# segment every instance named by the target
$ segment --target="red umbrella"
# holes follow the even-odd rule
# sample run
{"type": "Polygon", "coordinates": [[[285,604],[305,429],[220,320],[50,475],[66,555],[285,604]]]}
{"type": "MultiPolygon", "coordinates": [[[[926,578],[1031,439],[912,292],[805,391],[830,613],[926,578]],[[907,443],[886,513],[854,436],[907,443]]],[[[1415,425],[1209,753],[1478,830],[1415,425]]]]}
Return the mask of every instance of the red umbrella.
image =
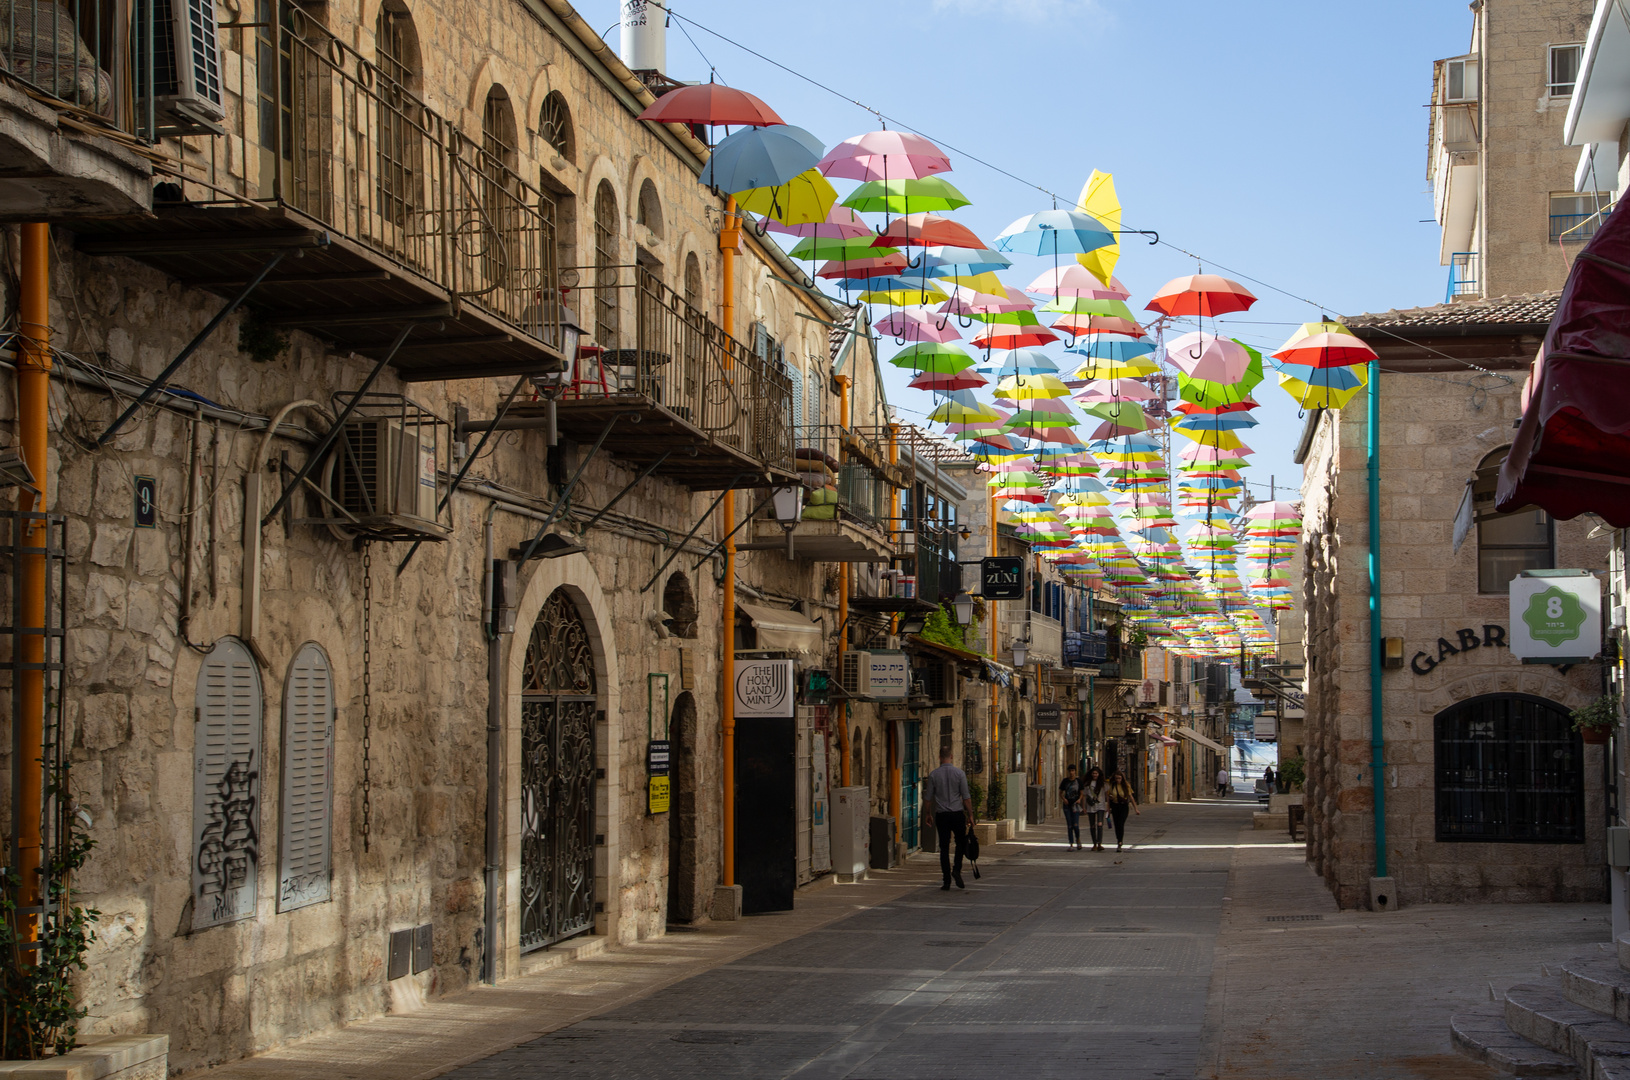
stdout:
{"type": "Polygon", "coordinates": [[[978,388],[988,384],[988,380],[971,367],[957,372],[937,372],[925,371],[914,377],[907,385],[912,388],[936,391],[943,391],[978,388]]]}
{"type": "Polygon", "coordinates": [[[1054,329],[1071,335],[1108,334],[1139,338],[1146,336],[1143,328],[1133,321],[1113,316],[1095,315],[1066,315],[1054,321],[1053,325],[1054,329]]]}
{"type": "Polygon", "coordinates": [[[972,340],[972,346],[989,350],[1009,350],[1031,346],[1042,346],[1060,339],[1045,326],[1004,323],[997,323],[989,326],[985,332],[972,340]]]}
{"type": "Polygon", "coordinates": [[[662,123],[751,126],[755,127],[781,125],[785,123],[767,104],[753,94],[711,82],[706,84],[681,87],[665,94],[640,114],[639,119],[662,123]]]}
{"type": "Polygon", "coordinates": [[[982,249],[985,245],[971,230],[951,220],[932,213],[915,213],[895,219],[873,242],[873,247],[930,246],[948,246],[982,249]]]}
{"type": "Polygon", "coordinates": [[[817,273],[817,277],[832,279],[854,279],[899,276],[908,268],[908,262],[904,256],[897,253],[866,259],[834,260],[825,263],[817,273]]]}
{"type": "Polygon", "coordinates": [[[1192,315],[1211,316],[1246,310],[1256,302],[1257,297],[1244,286],[1227,278],[1208,274],[1198,274],[1174,279],[1158,289],[1146,309],[1172,316],[1192,315]]]}
{"type": "Polygon", "coordinates": [[[1259,407],[1258,403],[1248,397],[1239,402],[1210,407],[1203,406],[1189,402],[1185,402],[1177,406],[1175,411],[1188,415],[1217,415],[1235,412],[1247,411],[1259,407]]]}
{"type": "Polygon", "coordinates": [[[1286,344],[1281,350],[1272,354],[1274,358],[1288,364],[1317,368],[1344,367],[1367,363],[1377,355],[1369,345],[1351,333],[1320,332],[1302,337],[1286,344]]]}

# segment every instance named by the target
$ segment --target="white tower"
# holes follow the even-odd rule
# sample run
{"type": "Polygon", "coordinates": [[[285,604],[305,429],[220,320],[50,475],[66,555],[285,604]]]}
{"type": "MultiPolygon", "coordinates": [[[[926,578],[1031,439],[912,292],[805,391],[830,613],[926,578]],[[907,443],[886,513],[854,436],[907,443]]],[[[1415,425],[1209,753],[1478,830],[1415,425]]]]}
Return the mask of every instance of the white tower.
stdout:
{"type": "Polygon", "coordinates": [[[662,0],[623,0],[621,7],[620,57],[628,68],[635,71],[648,70],[665,73],[665,51],[667,12],[662,0]]]}

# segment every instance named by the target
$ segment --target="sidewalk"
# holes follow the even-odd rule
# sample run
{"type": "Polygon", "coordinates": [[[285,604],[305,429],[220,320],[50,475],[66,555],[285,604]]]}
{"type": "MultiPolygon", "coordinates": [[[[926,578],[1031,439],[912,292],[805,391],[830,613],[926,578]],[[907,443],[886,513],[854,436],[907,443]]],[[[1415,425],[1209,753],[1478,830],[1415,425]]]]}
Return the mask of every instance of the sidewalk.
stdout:
{"type": "MultiPolygon", "coordinates": [[[[732,922],[712,922],[627,946],[605,948],[594,938],[578,938],[566,944],[582,958],[490,987],[482,986],[435,999],[412,1013],[384,1016],[296,1042],[254,1057],[183,1075],[238,1080],[320,1076],[328,1080],[427,1080],[659,991],[678,982],[863,911],[893,901],[919,887],[939,882],[938,855],[918,854],[894,871],[873,871],[867,882],[837,885],[828,877],[798,892],[794,911],[755,916],[732,922]]],[[[982,853],[982,867],[1024,850],[1023,840],[988,846],[982,853]]],[[[1047,833],[1045,828],[1019,834],[1031,840],[1047,833]]]]}
{"type": "Polygon", "coordinates": [[[1612,938],[1606,904],[1420,905],[1386,913],[1338,911],[1327,889],[1304,860],[1303,846],[1288,844],[1283,834],[1243,829],[1234,855],[1215,958],[1197,1077],[1203,1080],[1347,1080],[1408,1080],[1494,1077],[1500,1075],[1452,1051],[1447,1023],[1452,1014],[1491,1000],[1491,991],[1538,977],[1541,968],[1587,952],[1612,938]]]}

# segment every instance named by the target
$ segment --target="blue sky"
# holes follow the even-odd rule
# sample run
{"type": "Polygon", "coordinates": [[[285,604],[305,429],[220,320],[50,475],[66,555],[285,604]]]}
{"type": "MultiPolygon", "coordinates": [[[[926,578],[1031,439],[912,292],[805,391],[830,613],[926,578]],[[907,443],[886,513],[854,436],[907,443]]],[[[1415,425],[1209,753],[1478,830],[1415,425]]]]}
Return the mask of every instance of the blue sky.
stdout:
{"type": "MultiPolygon", "coordinates": [[[[953,160],[951,179],[974,203],[950,215],[988,240],[1016,218],[1053,205],[1049,197],[972,159],[982,159],[1072,200],[1094,167],[1114,174],[1128,228],[1157,229],[1164,241],[1204,257],[1207,271],[1253,277],[1344,315],[1442,302],[1447,270],[1439,265],[1425,169],[1431,62],[1465,51],[1472,19],[1463,0],[1369,0],[1365,3],[1167,0],[831,0],[813,5],[741,0],[672,0],[672,10],[940,141],[953,160]]],[[[670,76],[705,81],[710,61],[722,82],[750,90],[829,145],[879,126],[871,113],[675,18],[667,34],[670,76]]],[[[1245,435],[1257,453],[1247,479],[1300,482],[1292,457],[1301,427],[1297,409],[1271,376],[1258,390],[1260,426],[1245,435]]],[[[1230,323],[1234,337],[1271,349],[1320,309],[1247,281],[1262,301],[1230,323]]],[[[1139,311],[1162,282],[1196,268],[1182,252],[1128,236],[1117,271],[1139,311]]],[[[889,393],[910,420],[933,405],[928,394],[907,389],[902,372],[889,393]]],[[[603,0],[579,9],[600,27],[614,24],[619,5],[603,0]]],[[[1005,281],[1021,288],[1044,266],[1018,259],[1005,281]]]]}

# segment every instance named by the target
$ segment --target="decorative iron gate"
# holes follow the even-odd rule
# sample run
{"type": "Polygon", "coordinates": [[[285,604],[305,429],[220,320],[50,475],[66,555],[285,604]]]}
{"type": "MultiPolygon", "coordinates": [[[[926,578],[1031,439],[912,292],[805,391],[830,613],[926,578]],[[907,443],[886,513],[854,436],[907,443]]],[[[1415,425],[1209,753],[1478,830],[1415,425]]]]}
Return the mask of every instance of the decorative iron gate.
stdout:
{"type": "Polygon", "coordinates": [[[521,951],[534,950],[594,928],[595,730],[598,718],[594,660],[584,622],[565,590],[556,590],[547,600],[533,628],[526,654],[522,696],[521,857],[521,951]]]}

